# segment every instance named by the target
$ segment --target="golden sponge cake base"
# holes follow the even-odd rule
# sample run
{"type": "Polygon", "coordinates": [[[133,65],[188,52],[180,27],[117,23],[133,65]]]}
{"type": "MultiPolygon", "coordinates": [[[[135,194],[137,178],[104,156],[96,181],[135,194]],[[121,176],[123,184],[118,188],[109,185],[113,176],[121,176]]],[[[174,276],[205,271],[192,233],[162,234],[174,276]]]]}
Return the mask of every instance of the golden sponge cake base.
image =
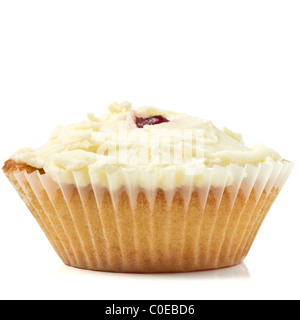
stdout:
{"type": "Polygon", "coordinates": [[[187,211],[180,191],[176,192],[170,207],[167,202],[163,191],[159,189],[152,209],[142,189],[138,194],[136,207],[133,211],[126,190],[119,192],[117,209],[108,190],[102,190],[100,202],[98,193],[90,186],[85,188],[84,193],[75,186],[68,186],[68,194],[58,187],[51,193],[41,179],[33,186],[24,174],[22,181],[16,178],[16,172],[26,172],[31,175],[43,176],[44,171],[9,160],[2,169],[28,207],[63,262],[70,266],[86,269],[119,272],[136,272],[140,273],[197,271],[227,267],[239,264],[244,260],[266,215],[279,192],[276,188],[264,190],[258,198],[254,187],[247,198],[240,188],[233,204],[231,196],[231,187],[225,187],[220,203],[216,198],[217,191],[213,188],[209,190],[204,208],[198,191],[192,193],[187,211]]]}

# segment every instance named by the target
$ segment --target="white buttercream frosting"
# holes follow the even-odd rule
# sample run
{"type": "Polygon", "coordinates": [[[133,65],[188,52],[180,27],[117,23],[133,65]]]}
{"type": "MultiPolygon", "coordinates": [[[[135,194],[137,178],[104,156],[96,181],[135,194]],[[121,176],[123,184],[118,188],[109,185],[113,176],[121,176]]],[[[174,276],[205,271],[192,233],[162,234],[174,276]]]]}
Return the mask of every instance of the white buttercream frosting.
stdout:
{"type": "MultiPolygon", "coordinates": [[[[87,120],[74,124],[57,127],[53,132],[49,141],[44,145],[37,149],[28,148],[17,151],[12,158],[17,162],[25,163],[37,168],[42,168],[56,180],[62,183],[76,183],[82,186],[92,183],[105,187],[109,186],[117,189],[129,183],[144,188],[155,188],[170,189],[192,183],[196,186],[201,186],[206,183],[205,172],[216,166],[225,167],[234,164],[241,166],[248,164],[257,165],[261,163],[271,163],[282,159],[280,155],[275,151],[263,145],[257,144],[250,147],[246,146],[241,135],[235,133],[226,128],[220,130],[210,121],[182,114],[150,107],[132,108],[129,102],[115,103],[108,106],[109,113],[99,117],[89,114],[87,120]],[[153,125],[146,125],[142,128],[138,128],[136,124],[136,118],[145,118],[158,115],[162,116],[169,121],[153,125]]],[[[218,186],[218,178],[216,174],[211,183],[218,186]]],[[[232,179],[228,176],[228,184],[232,183],[232,179]]]]}

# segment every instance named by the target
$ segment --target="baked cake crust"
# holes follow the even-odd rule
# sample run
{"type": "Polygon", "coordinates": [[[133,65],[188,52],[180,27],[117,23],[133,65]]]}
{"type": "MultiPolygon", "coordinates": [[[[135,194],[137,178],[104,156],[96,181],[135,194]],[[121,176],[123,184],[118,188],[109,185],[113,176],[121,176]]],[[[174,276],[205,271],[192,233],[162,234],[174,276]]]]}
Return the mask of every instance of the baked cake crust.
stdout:
{"type": "Polygon", "coordinates": [[[7,175],[10,175],[19,171],[25,171],[29,174],[37,170],[42,174],[46,172],[42,169],[38,169],[28,165],[24,163],[17,163],[12,159],[8,159],[10,160],[7,160],[2,168],[3,172],[7,175]]]}

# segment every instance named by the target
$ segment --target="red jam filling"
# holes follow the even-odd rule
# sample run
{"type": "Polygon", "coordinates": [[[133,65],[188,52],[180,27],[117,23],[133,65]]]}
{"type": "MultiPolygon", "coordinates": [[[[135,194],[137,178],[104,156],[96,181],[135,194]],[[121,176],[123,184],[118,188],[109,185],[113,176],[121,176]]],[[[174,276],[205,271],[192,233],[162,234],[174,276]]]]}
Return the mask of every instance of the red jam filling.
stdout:
{"type": "Polygon", "coordinates": [[[142,128],[146,125],[155,125],[167,122],[169,122],[169,120],[164,117],[160,115],[156,115],[145,118],[141,117],[136,117],[136,121],[135,122],[138,128],[142,128]]]}

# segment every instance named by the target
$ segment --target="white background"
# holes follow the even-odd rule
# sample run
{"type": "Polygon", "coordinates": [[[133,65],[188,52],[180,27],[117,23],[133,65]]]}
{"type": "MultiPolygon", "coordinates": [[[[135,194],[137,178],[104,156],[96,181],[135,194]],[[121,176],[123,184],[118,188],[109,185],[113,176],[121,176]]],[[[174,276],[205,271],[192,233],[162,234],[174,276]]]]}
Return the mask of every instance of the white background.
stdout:
{"type": "Polygon", "coordinates": [[[299,169],[297,165],[299,157],[300,59],[300,1],[255,0],[247,1],[154,0],[56,1],[12,1],[0,1],[0,109],[1,164],[17,149],[26,146],[36,147],[45,142],[55,126],[82,120],[88,112],[100,115],[105,112],[108,103],[127,100],[135,106],[153,105],[160,108],[184,112],[211,119],[220,127],[226,126],[235,131],[243,133],[245,141],[249,144],[260,142],[278,150],[283,157],[296,163],[293,173],[266,219],[245,262],[237,267],[215,271],[162,275],[119,274],[84,271],[64,266],[59,259],[27,209],[2,173],[0,177],[0,299],[299,299],[300,273],[299,246],[300,242],[299,169]]]}

